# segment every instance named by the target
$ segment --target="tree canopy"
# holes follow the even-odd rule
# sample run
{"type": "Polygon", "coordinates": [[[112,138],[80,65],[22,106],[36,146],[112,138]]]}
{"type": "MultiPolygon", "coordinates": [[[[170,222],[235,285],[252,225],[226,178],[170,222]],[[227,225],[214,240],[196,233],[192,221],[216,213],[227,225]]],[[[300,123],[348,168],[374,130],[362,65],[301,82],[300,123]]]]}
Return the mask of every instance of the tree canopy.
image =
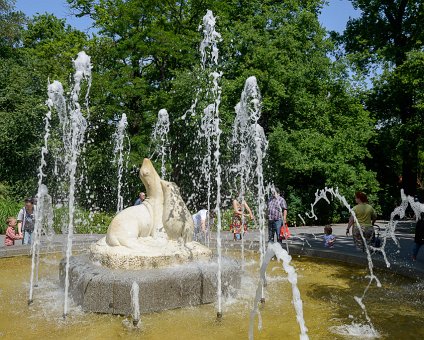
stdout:
{"type": "MultiPolygon", "coordinates": [[[[71,85],[72,61],[80,50],[85,50],[93,63],[93,80],[89,99],[90,105],[89,132],[81,169],[92,193],[79,187],[80,204],[88,208],[94,196],[100,209],[112,212],[116,205],[116,180],[111,137],[122,114],[127,114],[130,152],[124,187],[125,205],[131,204],[141,187],[136,171],[143,158],[151,156],[151,133],[160,109],[168,109],[171,124],[168,138],[169,156],[167,164],[169,179],[178,183],[186,200],[196,189],[198,198],[189,202],[192,210],[204,207],[207,199],[203,184],[193,185],[203,147],[195,143],[202,113],[208,103],[209,72],[200,67],[199,45],[203,35],[199,28],[207,9],[212,10],[217,19],[216,28],[221,34],[218,69],[222,72],[220,114],[222,134],[221,161],[224,169],[230,168],[235,156],[229,142],[235,112],[246,78],[256,76],[262,97],[261,124],[269,141],[265,178],[285,191],[290,208],[289,217],[293,221],[308,209],[316,190],[328,186],[336,187],[350,199],[355,191],[366,191],[374,203],[387,210],[378,190],[389,188],[394,196],[398,178],[397,165],[392,166],[388,175],[385,167],[392,162],[402,164],[404,184],[420,171],[419,158],[423,137],[413,138],[422,127],[422,81],[423,57],[420,49],[421,31],[412,21],[421,16],[422,6],[419,2],[407,1],[389,2],[399,4],[407,2],[402,17],[405,21],[401,31],[406,39],[398,49],[396,32],[386,33],[399,19],[400,8],[382,1],[354,1],[354,5],[364,11],[362,19],[351,20],[343,37],[334,38],[320,25],[318,17],[323,1],[192,0],[173,2],[130,0],[67,0],[78,16],[90,16],[98,32],[90,37],[48,13],[25,19],[14,11],[12,1],[0,1],[0,23],[14,29],[0,33],[2,52],[0,56],[0,181],[17,198],[34,193],[36,166],[39,162],[39,150],[42,140],[48,81],[60,80],[68,92],[71,85]],[[380,61],[384,70],[370,91],[365,92],[350,82],[348,65],[351,60],[361,69],[380,61]],[[335,59],[330,56],[339,48],[339,43],[343,43],[347,54],[335,59]],[[186,114],[197,98],[194,115],[186,114]],[[415,157],[406,158],[406,152],[415,157]]],[[[224,173],[223,195],[229,199],[235,195],[230,173],[224,173]]],[[[323,215],[328,220],[340,218],[338,207],[328,207],[323,215]]],[[[52,119],[52,130],[57,129],[57,121],[52,119]]],[[[254,197],[256,188],[252,186],[250,195],[254,197]]]]}
{"type": "Polygon", "coordinates": [[[362,12],[360,17],[349,21],[342,39],[345,45],[346,51],[353,61],[361,68],[380,67],[382,72],[375,80],[374,85],[367,97],[367,107],[378,122],[379,132],[376,143],[385,149],[384,142],[392,146],[385,159],[379,159],[380,163],[377,170],[380,174],[380,178],[385,177],[386,167],[395,168],[400,164],[401,170],[399,178],[400,184],[406,194],[415,195],[417,191],[417,174],[419,170],[419,153],[422,148],[422,89],[422,60],[424,36],[424,29],[421,24],[424,17],[424,5],[422,1],[412,0],[399,0],[389,1],[375,0],[371,1],[357,0],[352,0],[352,4],[362,12]]]}

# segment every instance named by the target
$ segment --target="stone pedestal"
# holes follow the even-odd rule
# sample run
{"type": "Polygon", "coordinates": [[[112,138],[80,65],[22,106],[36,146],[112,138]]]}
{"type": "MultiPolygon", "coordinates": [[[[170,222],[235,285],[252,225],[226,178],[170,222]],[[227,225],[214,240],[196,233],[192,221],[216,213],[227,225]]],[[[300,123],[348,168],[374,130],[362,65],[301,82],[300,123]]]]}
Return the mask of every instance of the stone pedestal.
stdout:
{"type": "Polygon", "coordinates": [[[99,262],[102,266],[114,269],[126,269],[135,270],[174,266],[179,264],[183,264],[194,261],[208,261],[212,256],[211,250],[205,246],[197,242],[192,242],[184,243],[172,240],[168,240],[166,236],[156,238],[148,237],[139,238],[135,241],[136,247],[130,248],[123,246],[117,246],[111,247],[106,244],[105,237],[97,242],[92,244],[90,248],[90,258],[94,263],[99,262]]]}
{"type": "MultiPolygon", "coordinates": [[[[196,261],[167,268],[131,270],[115,269],[106,268],[95,264],[85,255],[70,257],[69,277],[70,281],[69,291],[75,303],[82,306],[84,311],[125,315],[132,314],[130,293],[133,282],[137,282],[139,286],[139,304],[141,313],[157,312],[164,310],[209,303],[216,301],[217,285],[217,261],[196,261]]],[[[237,261],[227,258],[222,258],[222,292],[226,295],[231,288],[240,288],[241,272],[237,261]]],[[[65,274],[65,258],[60,262],[60,281],[64,286],[65,274]]]]}

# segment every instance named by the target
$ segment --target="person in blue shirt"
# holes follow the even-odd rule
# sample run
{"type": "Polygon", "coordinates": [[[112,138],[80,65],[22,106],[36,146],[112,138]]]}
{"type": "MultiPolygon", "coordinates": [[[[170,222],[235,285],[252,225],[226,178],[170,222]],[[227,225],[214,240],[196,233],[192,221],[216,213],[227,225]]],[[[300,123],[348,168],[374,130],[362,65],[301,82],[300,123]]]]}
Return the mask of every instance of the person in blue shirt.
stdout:
{"type": "Polygon", "coordinates": [[[336,237],[332,234],[332,230],[331,226],[325,226],[324,229],[324,246],[329,248],[333,248],[336,237]]]}
{"type": "Polygon", "coordinates": [[[138,205],[142,204],[145,199],[145,194],[144,192],[140,192],[139,195],[139,196],[135,202],[134,205],[138,205]]]}

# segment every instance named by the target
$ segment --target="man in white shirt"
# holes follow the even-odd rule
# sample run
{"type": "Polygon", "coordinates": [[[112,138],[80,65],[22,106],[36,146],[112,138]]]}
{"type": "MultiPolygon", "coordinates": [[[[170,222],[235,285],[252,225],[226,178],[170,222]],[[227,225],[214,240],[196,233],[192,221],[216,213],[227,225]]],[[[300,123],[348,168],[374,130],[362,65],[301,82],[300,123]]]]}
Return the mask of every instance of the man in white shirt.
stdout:
{"type": "Polygon", "coordinates": [[[208,214],[208,210],[204,209],[202,209],[192,216],[194,223],[194,240],[197,241],[201,239],[202,237],[206,238],[206,236],[209,232],[209,228],[213,223],[211,214],[208,214]],[[208,224],[207,222],[209,222],[209,226],[208,224]]]}

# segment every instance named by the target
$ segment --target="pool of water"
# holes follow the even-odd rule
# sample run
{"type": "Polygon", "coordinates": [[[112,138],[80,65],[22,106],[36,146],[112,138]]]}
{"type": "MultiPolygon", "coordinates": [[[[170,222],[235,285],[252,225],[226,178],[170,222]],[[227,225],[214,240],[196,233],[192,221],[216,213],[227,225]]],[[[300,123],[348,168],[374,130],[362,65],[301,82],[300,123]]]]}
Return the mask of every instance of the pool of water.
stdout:
{"type": "MultiPolygon", "coordinates": [[[[31,260],[28,256],[0,259],[0,338],[5,339],[58,339],[117,339],[121,338],[132,339],[248,339],[249,319],[258,280],[258,254],[248,253],[246,260],[246,273],[242,279],[242,287],[237,296],[225,298],[223,308],[223,320],[216,322],[216,306],[212,304],[143,315],[140,329],[130,329],[127,317],[82,312],[78,306],[71,305],[68,318],[63,321],[63,291],[58,284],[58,254],[42,257],[40,264],[40,279],[38,287],[34,291],[34,304],[27,306],[31,260]]],[[[369,338],[392,339],[424,339],[424,284],[385,272],[377,273],[383,288],[371,287],[363,300],[378,336],[372,336],[362,310],[354,300],[354,295],[361,296],[368,282],[366,268],[334,262],[295,256],[292,262],[298,273],[298,284],[303,302],[304,317],[310,339],[360,339],[369,338]]],[[[266,303],[260,307],[263,326],[261,331],[257,330],[258,318],[255,319],[255,339],[299,339],[299,329],[291,299],[291,286],[280,262],[272,261],[267,270],[269,281],[266,291],[266,303]]],[[[239,257],[240,253],[232,253],[233,257],[239,257]]],[[[149,293],[141,291],[140,295],[149,293]]]]}

